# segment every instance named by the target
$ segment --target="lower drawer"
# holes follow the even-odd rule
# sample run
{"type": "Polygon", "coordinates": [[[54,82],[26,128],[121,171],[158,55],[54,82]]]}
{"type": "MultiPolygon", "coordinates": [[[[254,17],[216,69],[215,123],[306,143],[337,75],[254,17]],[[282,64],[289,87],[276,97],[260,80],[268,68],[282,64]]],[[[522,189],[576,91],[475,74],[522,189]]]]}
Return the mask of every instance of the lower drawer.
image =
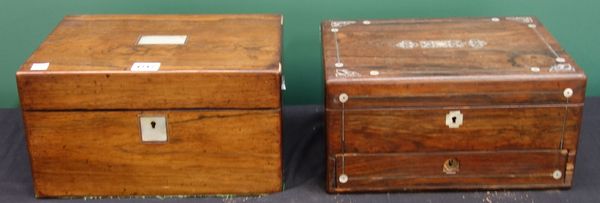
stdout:
{"type": "Polygon", "coordinates": [[[482,189],[566,187],[564,176],[567,154],[567,150],[533,150],[529,151],[457,152],[403,153],[361,154],[339,154],[334,157],[335,176],[330,176],[330,192],[371,191],[410,190],[441,189],[482,189]]]}
{"type": "MultiPolygon", "coordinates": [[[[25,111],[24,115],[36,193],[37,197],[76,196],[119,196],[142,195],[192,195],[215,194],[259,194],[280,191],[282,187],[281,170],[281,133],[280,110],[227,110],[183,111],[107,111],[37,112],[25,111]],[[140,117],[165,117],[167,138],[163,141],[152,140],[145,143],[140,133],[146,124],[141,121],[140,117]]],[[[153,124],[155,128],[161,128],[160,119],[153,124]]]]}

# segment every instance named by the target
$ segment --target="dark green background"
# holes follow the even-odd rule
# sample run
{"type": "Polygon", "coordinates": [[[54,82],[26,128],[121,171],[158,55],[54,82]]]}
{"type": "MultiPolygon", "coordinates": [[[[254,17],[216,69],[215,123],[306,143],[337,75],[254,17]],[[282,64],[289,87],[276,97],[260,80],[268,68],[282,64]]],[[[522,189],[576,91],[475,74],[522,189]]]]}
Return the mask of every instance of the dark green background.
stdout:
{"type": "Polygon", "coordinates": [[[32,52],[43,39],[54,28],[64,15],[81,14],[190,14],[213,13],[280,13],[285,16],[284,39],[284,70],[288,89],[284,94],[285,103],[289,105],[298,104],[322,104],[323,88],[320,50],[319,23],[325,19],[421,18],[471,16],[517,16],[526,15],[537,16],[570,54],[575,58],[580,66],[584,68],[588,76],[588,95],[600,96],[600,74],[598,57],[596,53],[600,44],[600,0],[577,0],[573,1],[563,0],[224,0],[202,1],[148,0],[0,0],[0,107],[18,107],[18,99],[14,74],[20,65],[32,52]]]}

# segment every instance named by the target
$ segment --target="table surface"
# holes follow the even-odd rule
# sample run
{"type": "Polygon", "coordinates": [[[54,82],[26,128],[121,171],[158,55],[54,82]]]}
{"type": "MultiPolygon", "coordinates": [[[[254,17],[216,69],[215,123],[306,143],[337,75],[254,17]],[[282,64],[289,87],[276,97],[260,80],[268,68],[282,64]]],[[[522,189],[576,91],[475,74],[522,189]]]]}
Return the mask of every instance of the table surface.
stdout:
{"type": "MultiPolygon", "coordinates": [[[[284,161],[284,178],[286,188],[283,192],[257,197],[229,197],[171,198],[147,197],[141,198],[101,199],[94,202],[304,202],[455,202],[481,202],[485,203],[498,202],[600,202],[600,157],[600,138],[598,134],[600,130],[600,98],[588,97],[586,101],[583,123],[580,139],[573,188],[566,190],[529,190],[487,191],[453,191],[419,192],[374,193],[352,194],[327,194],[324,189],[325,153],[325,144],[323,110],[323,106],[294,106],[284,107],[284,127],[283,131],[284,161]]],[[[1,109],[0,114],[0,202],[15,202],[56,201],[51,199],[36,200],[33,194],[32,180],[21,116],[19,109],[1,109]]],[[[64,201],[73,202],[83,201],[86,199],[70,199],[64,201]]]]}

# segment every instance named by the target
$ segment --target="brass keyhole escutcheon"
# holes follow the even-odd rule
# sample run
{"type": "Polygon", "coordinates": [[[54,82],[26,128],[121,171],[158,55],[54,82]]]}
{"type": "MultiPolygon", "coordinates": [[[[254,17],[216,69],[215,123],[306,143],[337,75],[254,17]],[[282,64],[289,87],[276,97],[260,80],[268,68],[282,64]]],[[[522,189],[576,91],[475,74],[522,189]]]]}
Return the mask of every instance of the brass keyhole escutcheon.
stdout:
{"type": "Polygon", "coordinates": [[[445,161],[443,167],[443,172],[447,174],[456,174],[459,170],[460,165],[459,161],[455,158],[452,158],[445,161]]]}

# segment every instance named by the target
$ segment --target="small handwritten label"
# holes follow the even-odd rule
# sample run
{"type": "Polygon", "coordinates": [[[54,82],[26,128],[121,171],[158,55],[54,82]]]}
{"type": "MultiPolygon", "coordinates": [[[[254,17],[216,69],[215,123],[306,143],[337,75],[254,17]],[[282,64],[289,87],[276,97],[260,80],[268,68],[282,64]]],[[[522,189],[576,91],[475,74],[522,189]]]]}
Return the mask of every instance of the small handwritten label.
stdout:
{"type": "Polygon", "coordinates": [[[33,63],[30,69],[30,70],[35,71],[39,71],[48,70],[49,64],[51,63],[33,63]]]}
{"type": "Polygon", "coordinates": [[[158,71],[161,65],[161,63],[155,62],[137,62],[133,64],[131,68],[131,71],[158,71]]]}
{"type": "Polygon", "coordinates": [[[145,36],[141,36],[138,42],[138,45],[184,45],[187,39],[187,35],[143,35],[145,36]]]}

